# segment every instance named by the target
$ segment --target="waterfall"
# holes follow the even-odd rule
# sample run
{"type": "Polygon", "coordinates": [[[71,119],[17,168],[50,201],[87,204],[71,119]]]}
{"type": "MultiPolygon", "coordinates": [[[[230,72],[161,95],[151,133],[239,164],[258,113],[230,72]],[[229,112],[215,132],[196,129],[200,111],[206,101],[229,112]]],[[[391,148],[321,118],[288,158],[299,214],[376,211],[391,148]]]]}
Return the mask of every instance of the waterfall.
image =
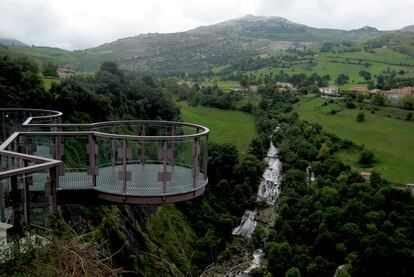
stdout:
{"type": "MultiPolygon", "coordinates": [[[[263,201],[270,205],[276,205],[280,192],[280,185],[282,180],[282,176],[281,172],[282,166],[281,162],[278,158],[278,150],[271,141],[265,160],[267,164],[267,167],[263,174],[263,177],[258,189],[257,195],[258,199],[263,201]]],[[[234,235],[240,235],[250,239],[257,225],[256,217],[257,215],[257,210],[252,211],[246,210],[241,220],[240,225],[235,228],[232,233],[234,235]]],[[[264,251],[261,249],[256,249],[253,254],[253,260],[250,267],[242,272],[233,273],[229,276],[238,276],[236,277],[250,276],[249,273],[254,269],[260,266],[261,261],[264,255],[264,251]]]]}
{"type": "Polygon", "coordinates": [[[268,165],[263,175],[263,179],[260,184],[257,195],[259,199],[264,201],[269,204],[272,205],[276,204],[280,191],[280,184],[282,179],[281,174],[281,168],[282,166],[280,161],[277,156],[278,152],[277,148],[274,145],[272,141],[270,147],[267,153],[266,161],[268,165]]]}
{"type": "Polygon", "coordinates": [[[253,232],[257,225],[257,223],[255,219],[257,212],[256,210],[252,211],[248,210],[246,210],[242,218],[240,225],[235,228],[232,232],[233,235],[238,235],[243,236],[247,238],[251,238],[253,232]]]}

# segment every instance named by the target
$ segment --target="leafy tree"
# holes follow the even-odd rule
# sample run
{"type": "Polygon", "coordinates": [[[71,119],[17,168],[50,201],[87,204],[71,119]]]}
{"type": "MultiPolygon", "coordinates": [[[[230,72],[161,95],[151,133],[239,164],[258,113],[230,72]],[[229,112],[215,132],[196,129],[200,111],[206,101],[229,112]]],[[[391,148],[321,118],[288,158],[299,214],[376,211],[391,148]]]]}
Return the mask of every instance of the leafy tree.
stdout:
{"type": "Polygon", "coordinates": [[[371,104],[374,105],[380,106],[384,106],[386,102],[385,96],[379,93],[376,94],[371,97],[371,104]]]}
{"type": "Polygon", "coordinates": [[[359,75],[364,78],[365,81],[367,82],[371,80],[371,73],[367,71],[362,70],[362,71],[359,72],[359,75]]]}
{"type": "Polygon", "coordinates": [[[285,277],[301,277],[301,275],[299,269],[295,267],[292,267],[286,272],[285,277]]]}
{"type": "Polygon", "coordinates": [[[335,81],[336,84],[340,85],[345,84],[349,81],[349,77],[347,75],[343,74],[339,74],[335,81]]]}
{"type": "Polygon", "coordinates": [[[57,73],[58,67],[58,65],[51,62],[47,62],[43,64],[42,69],[42,73],[44,76],[57,77],[58,77],[57,73]]]}
{"type": "Polygon", "coordinates": [[[359,159],[359,164],[366,166],[371,166],[374,161],[374,154],[371,152],[367,150],[365,150],[361,152],[359,159]]]}
{"type": "Polygon", "coordinates": [[[358,113],[356,118],[357,122],[361,122],[365,121],[365,116],[364,112],[360,112],[358,113]]]}

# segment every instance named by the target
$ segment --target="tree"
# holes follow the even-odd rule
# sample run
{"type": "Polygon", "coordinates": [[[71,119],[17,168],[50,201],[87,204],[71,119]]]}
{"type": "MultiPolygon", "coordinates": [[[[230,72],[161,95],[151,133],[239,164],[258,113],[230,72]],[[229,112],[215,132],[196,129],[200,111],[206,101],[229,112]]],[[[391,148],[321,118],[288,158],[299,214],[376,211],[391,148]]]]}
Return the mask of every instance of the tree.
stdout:
{"type": "Polygon", "coordinates": [[[58,77],[57,73],[58,67],[58,65],[51,62],[46,62],[45,64],[44,62],[42,69],[42,73],[44,76],[57,77],[58,77]]]}
{"type": "Polygon", "coordinates": [[[299,269],[295,267],[291,267],[288,271],[286,271],[285,277],[301,277],[301,275],[299,269]]]}
{"type": "Polygon", "coordinates": [[[359,75],[365,79],[366,82],[367,80],[367,83],[370,79],[371,81],[371,73],[367,71],[363,70],[359,72],[359,75]]]}
{"type": "Polygon", "coordinates": [[[408,110],[412,110],[414,106],[414,97],[412,96],[407,96],[403,97],[403,98],[401,102],[402,108],[408,110]]]}
{"type": "Polygon", "coordinates": [[[385,96],[379,93],[375,94],[375,95],[371,97],[371,104],[373,105],[380,106],[384,106],[386,102],[385,97],[385,96]]]}
{"type": "Polygon", "coordinates": [[[344,74],[342,74],[338,75],[338,76],[335,82],[336,82],[336,84],[340,85],[345,84],[349,81],[349,77],[348,76],[344,74]]]}
{"type": "Polygon", "coordinates": [[[360,155],[359,160],[359,164],[366,166],[371,166],[374,161],[374,154],[368,150],[363,150],[360,155]]]}
{"type": "Polygon", "coordinates": [[[365,116],[364,112],[359,112],[357,115],[356,119],[358,122],[362,122],[365,121],[365,116]]]}

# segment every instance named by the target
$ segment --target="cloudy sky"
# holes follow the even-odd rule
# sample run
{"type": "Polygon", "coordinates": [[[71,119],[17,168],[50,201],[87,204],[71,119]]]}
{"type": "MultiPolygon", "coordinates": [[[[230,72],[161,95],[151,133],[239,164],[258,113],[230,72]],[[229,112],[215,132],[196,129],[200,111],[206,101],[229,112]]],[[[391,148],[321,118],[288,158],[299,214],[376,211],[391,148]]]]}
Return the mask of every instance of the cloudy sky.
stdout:
{"type": "Polygon", "coordinates": [[[296,22],[316,27],[351,29],[369,25],[384,30],[399,29],[405,26],[414,24],[414,0],[114,0],[0,0],[0,37],[18,39],[29,44],[52,46],[68,49],[82,49],[95,46],[124,37],[137,35],[141,33],[158,32],[162,33],[184,31],[202,25],[207,25],[250,14],[268,16],[281,16],[296,22]]]}

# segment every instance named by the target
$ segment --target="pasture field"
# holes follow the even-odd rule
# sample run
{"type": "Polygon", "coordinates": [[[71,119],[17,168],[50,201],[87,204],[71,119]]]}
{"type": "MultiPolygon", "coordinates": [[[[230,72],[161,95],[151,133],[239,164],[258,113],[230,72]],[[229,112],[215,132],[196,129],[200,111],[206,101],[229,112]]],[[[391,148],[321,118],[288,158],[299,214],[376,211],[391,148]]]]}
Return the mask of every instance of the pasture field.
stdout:
{"type": "MultiPolygon", "coordinates": [[[[302,103],[295,107],[295,111],[299,114],[301,119],[314,123],[319,123],[326,131],[331,132],[344,139],[348,139],[359,145],[363,145],[375,155],[376,162],[372,168],[360,168],[357,163],[358,159],[358,154],[352,151],[342,152],[338,156],[358,171],[376,171],[389,180],[396,183],[414,183],[414,121],[406,121],[399,118],[397,111],[395,117],[389,117],[377,112],[374,115],[365,110],[365,122],[357,122],[356,117],[361,109],[343,109],[334,114],[330,114],[329,110],[337,108],[336,104],[330,104],[326,106],[321,106],[326,100],[319,98],[315,98],[302,103]]],[[[384,113],[388,114],[393,113],[392,108],[384,108],[384,113]]]]}
{"type": "Polygon", "coordinates": [[[391,49],[382,48],[372,50],[372,53],[361,51],[345,53],[321,53],[317,55],[303,57],[292,62],[286,68],[286,62],[284,68],[277,65],[262,68],[251,72],[257,76],[261,74],[267,74],[271,73],[276,74],[282,71],[290,75],[304,73],[308,75],[315,73],[321,76],[328,74],[331,77],[330,84],[334,85],[336,77],[340,74],[345,74],[349,76],[349,83],[342,87],[360,86],[366,82],[359,74],[360,71],[367,71],[374,75],[382,74],[385,72],[389,72],[393,71],[398,72],[403,71],[402,77],[414,77],[414,58],[405,54],[396,51],[391,49]]]}
{"type": "Polygon", "coordinates": [[[223,81],[219,80],[221,81],[207,81],[199,83],[201,87],[213,86],[217,84],[219,88],[225,91],[233,91],[235,87],[240,85],[240,83],[236,81],[223,81]]]}
{"type": "Polygon", "coordinates": [[[186,122],[200,124],[209,128],[210,130],[209,140],[219,143],[234,143],[242,154],[247,153],[249,145],[253,137],[257,135],[255,128],[255,122],[254,118],[251,114],[239,111],[223,110],[215,108],[205,107],[200,106],[194,107],[188,105],[182,102],[178,102],[181,110],[182,119],[186,122]]]}
{"type": "Polygon", "coordinates": [[[41,79],[43,80],[43,84],[47,92],[48,91],[51,89],[52,83],[60,83],[60,80],[56,78],[44,77],[41,79]]]}

